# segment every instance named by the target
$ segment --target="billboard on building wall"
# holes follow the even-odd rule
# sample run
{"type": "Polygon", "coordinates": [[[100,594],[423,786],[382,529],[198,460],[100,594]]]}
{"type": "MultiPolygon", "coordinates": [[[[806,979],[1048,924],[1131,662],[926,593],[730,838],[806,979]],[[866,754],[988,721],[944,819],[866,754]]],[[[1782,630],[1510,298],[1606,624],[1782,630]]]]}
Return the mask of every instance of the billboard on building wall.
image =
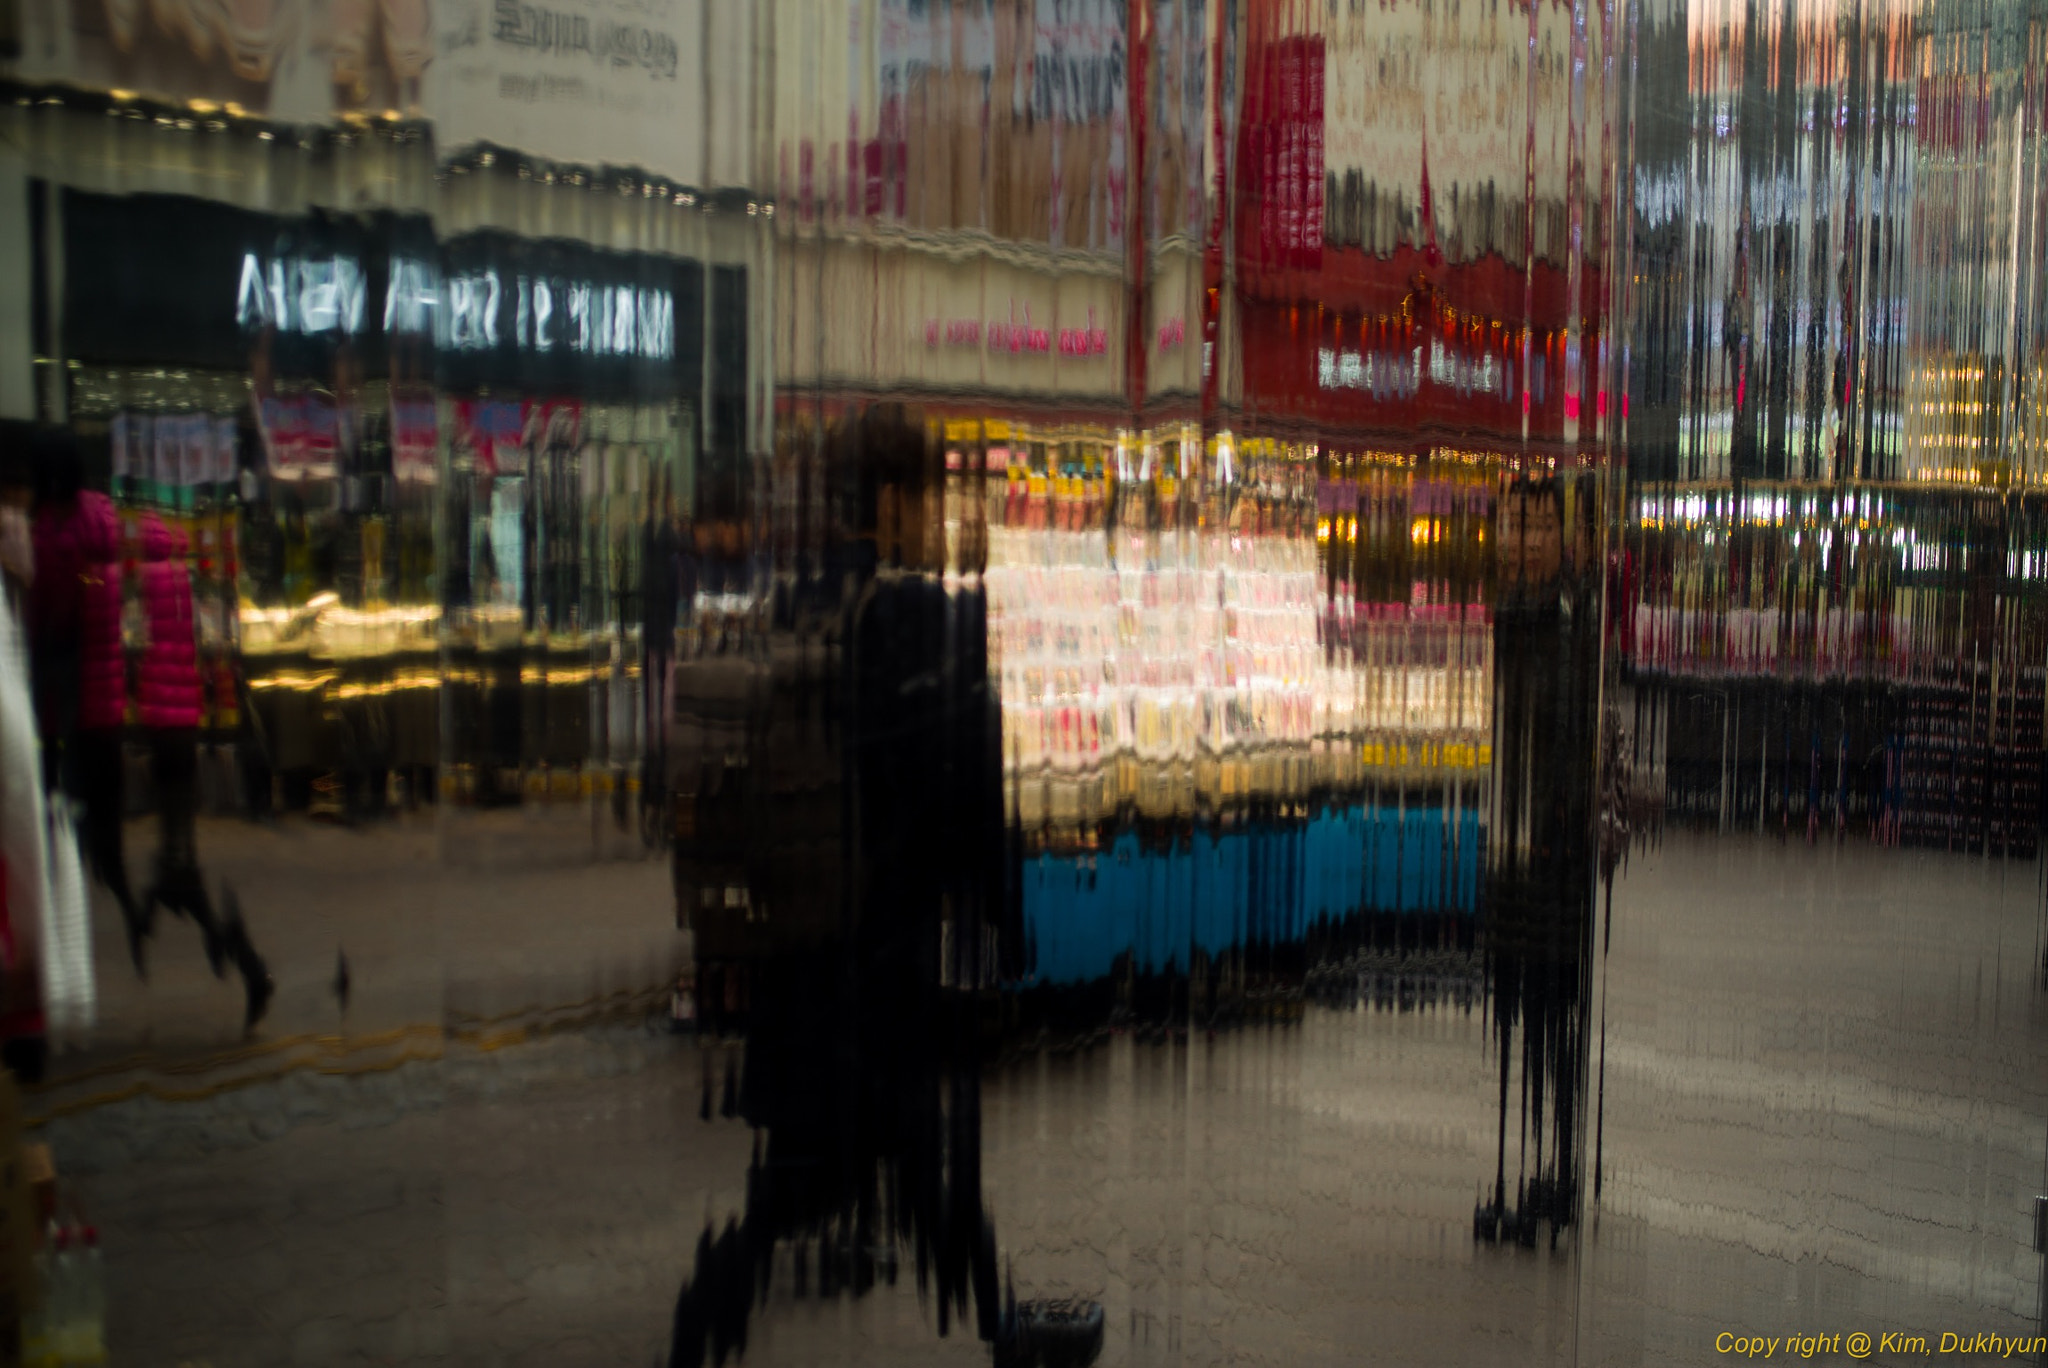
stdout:
{"type": "MultiPolygon", "coordinates": [[[[1575,138],[1586,141],[1577,160],[1586,176],[1606,162],[1594,144],[1602,135],[1598,119],[1575,134],[1570,114],[1574,61],[1583,63],[1586,109],[1598,109],[1600,23],[1588,25],[1589,53],[1574,59],[1570,7],[1463,6],[1454,8],[1405,3],[1317,10],[1317,36],[1326,51],[1326,240],[1380,254],[1435,238],[1444,258],[1468,262],[1493,252],[1521,262],[1532,244],[1540,258],[1560,256],[1566,244],[1551,238],[1562,218],[1541,210],[1566,203],[1575,138]],[[1531,226],[1529,200],[1539,208],[1531,226]]],[[[1581,195],[1598,194],[1590,179],[1578,187],[1581,195]]]]}
{"type": "Polygon", "coordinates": [[[428,0],[244,0],[230,5],[213,0],[22,0],[22,53],[12,72],[21,79],[118,90],[175,100],[210,100],[289,122],[322,122],[345,110],[415,111],[435,52],[428,0]]]}
{"type": "Polygon", "coordinates": [[[705,176],[704,0],[439,0],[434,9],[435,58],[424,82],[424,103],[444,155],[483,142],[566,163],[630,167],[688,185],[702,184],[705,176]]]}
{"type": "Polygon", "coordinates": [[[631,167],[690,186],[747,179],[744,164],[707,168],[706,145],[717,143],[743,164],[751,37],[750,12],[740,0],[713,0],[716,23],[708,24],[704,0],[176,0],[22,0],[21,58],[2,69],[19,79],[119,91],[175,101],[204,100],[284,122],[318,124],[355,111],[428,117],[444,156],[485,143],[575,165],[631,167]],[[720,78],[707,90],[707,41],[720,78]]]}
{"type": "Polygon", "coordinates": [[[1129,7],[1121,0],[834,0],[785,0],[775,29],[775,164],[786,201],[804,220],[893,223],[924,230],[982,229],[1002,238],[1093,252],[1121,252],[1133,203],[1130,134],[1129,7]]]}
{"type": "Polygon", "coordinates": [[[820,295],[838,301],[839,311],[813,325],[823,331],[788,338],[778,368],[779,382],[931,393],[984,392],[1101,401],[1123,396],[1128,294],[1121,275],[1111,270],[1060,270],[1052,264],[1024,266],[994,258],[955,260],[911,248],[887,252],[832,244],[803,269],[820,281],[820,295]]]}

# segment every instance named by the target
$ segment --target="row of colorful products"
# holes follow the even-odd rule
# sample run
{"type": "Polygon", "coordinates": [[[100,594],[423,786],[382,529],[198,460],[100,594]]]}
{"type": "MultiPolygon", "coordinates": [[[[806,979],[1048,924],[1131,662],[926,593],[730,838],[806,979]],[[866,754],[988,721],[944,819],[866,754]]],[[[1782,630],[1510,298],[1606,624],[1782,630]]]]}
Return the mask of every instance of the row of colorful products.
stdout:
{"type": "Polygon", "coordinates": [[[1116,564],[1103,535],[1007,530],[992,540],[988,573],[990,657],[1003,702],[1006,756],[1012,770],[1088,768],[1120,753],[1156,760],[1242,746],[1306,745],[1318,737],[1388,731],[1419,736],[1484,728],[1490,715],[1488,627],[1483,611],[1379,612],[1371,604],[1340,638],[1331,637],[1309,548],[1295,539],[1251,538],[1234,554],[1216,537],[1200,565],[1151,565],[1134,537],[1116,537],[1116,564]]]}
{"type": "MultiPolygon", "coordinates": [[[[439,428],[436,400],[429,394],[393,397],[370,407],[339,403],[331,395],[311,391],[266,396],[252,406],[258,460],[252,464],[283,480],[332,479],[352,455],[361,451],[366,430],[374,427],[389,446],[391,473],[404,482],[430,482],[436,474],[439,428]]],[[[240,414],[202,411],[158,412],[127,410],[109,418],[110,469],[117,485],[154,504],[190,506],[236,485],[243,469],[243,418],[240,414]]]]}
{"type": "Polygon", "coordinates": [[[239,423],[234,417],[203,413],[156,414],[123,412],[112,417],[109,430],[112,472],[117,488],[134,488],[156,503],[190,501],[194,490],[233,483],[238,477],[239,423]]]}
{"type": "Polygon", "coordinates": [[[437,406],[430,394],[395,396],[369,414],[358,404],[339,404],[330,396],[317,391],[265,396],[255,407],[264,462],[272,476],[285,480],[333,478],[349,455],[360,451],[365,428],[373,420],[386,429],[392,474],[401,481],[428,483],[435,477],[438,446],[437,406]]]}
{"type": "Polygon", "coordinates": [[[1946,677],[1969,651],[1961,639],[1963,600],[1958,592],[1945,605],[1925,591],[1898,591],[1886,608],[1776,606],[1758,609],[1719,607],[1697,608],[1639,602],[1634,606],[1627,650],[1637,669],[1682,675],[1910,679],[1946,677]]]}

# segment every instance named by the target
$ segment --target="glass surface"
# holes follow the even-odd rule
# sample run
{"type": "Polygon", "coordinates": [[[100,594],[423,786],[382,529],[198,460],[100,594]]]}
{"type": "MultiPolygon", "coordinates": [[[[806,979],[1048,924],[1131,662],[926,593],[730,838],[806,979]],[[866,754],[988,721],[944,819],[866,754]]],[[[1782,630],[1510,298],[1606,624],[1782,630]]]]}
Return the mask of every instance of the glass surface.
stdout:
{"type": "Polygon", "coordinates": [[[1383,0],[236,0],[22,0],[0,17],[0,379],[9,555],[0,1021],[25,1141],[49,1146],[56,1223],[17,1242],[38,1344],[81,1335],[83,1227],[100,1230],[114,1361],[1221,1363],[1704,1363],[1757,1355],[1937,1354],[2045,1334],[2035,1195],[2048,1190],[2048,937],[2040,859],[2048,685],[2042,138],[2048,21],[2038,4],[1383,0]]]}

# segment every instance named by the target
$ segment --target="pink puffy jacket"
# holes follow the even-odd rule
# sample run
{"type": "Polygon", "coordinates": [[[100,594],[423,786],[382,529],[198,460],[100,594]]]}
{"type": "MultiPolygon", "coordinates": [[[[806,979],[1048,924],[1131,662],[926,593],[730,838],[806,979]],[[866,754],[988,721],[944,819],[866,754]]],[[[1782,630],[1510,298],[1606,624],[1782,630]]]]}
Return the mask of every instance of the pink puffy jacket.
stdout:
{"type": "Polygon", "coordinates": [[[30,613],[32,638],[39,648],[76,649],[80,668],[77,726],[90,731],[117,728],[123,724],[127,691],[121,620],[120,521],[111,500],[104,494],[86,490],[68,505],[45,507],[37,515],[32,532],[36,574],[31,589],[30,613]]]}
{"type": "Polygon", "coordinates": [[[197,656],[193,594],[185,561],[186,539],[152,513],[144,516],[140,531],[145,560],[139,578],[147,629],[147,643],[138,674],[138,704],[142,726],[153,729],[195,728],[201,723],[203,694],[197,656]]]}

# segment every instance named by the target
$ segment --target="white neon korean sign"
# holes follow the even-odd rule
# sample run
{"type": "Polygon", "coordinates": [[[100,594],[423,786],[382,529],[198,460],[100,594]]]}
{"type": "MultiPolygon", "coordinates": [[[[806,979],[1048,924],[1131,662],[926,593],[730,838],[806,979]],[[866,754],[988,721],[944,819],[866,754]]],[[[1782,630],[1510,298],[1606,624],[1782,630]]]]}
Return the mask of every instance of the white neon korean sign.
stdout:
{"type": "MultiPolygon", "coordinates": [[[[385,292],[382,325],[388,335],[433,337],[438,346],[455,351],[488,351],[503,347],[508,295],[513,345],[523,351],[668,362],[676,356],[675,298],[670,290],[521,275],[507,276],[492,267],[442,278],[428,262],[394,257],[385,292]]],[[[265,259],[253,252],[244,255],[237,285],[235,315],[239,327],[311,336],[362,334],[367,312],[368,279],[359,261],[349,257],[265,259]]]]}

